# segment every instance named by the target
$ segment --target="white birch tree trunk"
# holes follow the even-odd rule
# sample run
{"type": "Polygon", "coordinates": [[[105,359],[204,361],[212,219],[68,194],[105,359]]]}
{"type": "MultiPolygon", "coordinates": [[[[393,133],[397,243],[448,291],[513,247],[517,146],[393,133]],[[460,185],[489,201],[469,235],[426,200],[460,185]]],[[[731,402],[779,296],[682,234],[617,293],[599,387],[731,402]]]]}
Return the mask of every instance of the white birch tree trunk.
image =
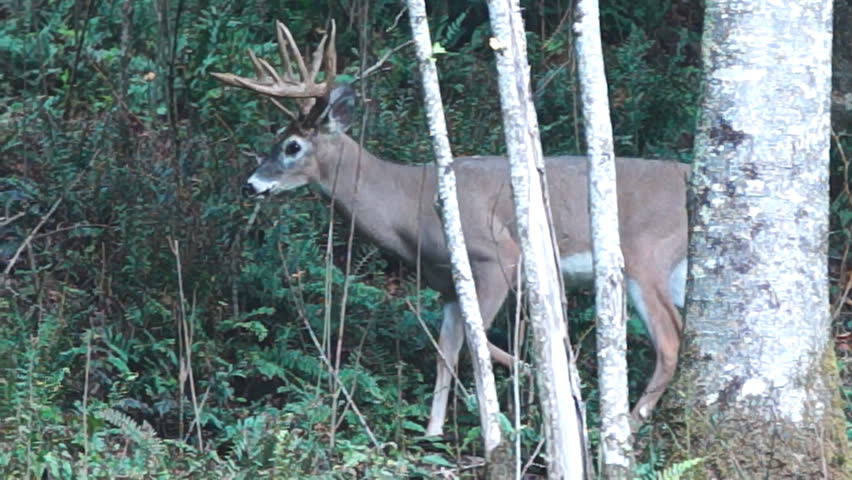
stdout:
{"type": "Polygon", "coordinates": [[[832,0],[810,0],[797,2],[712,0],[707,3],[702,51],[705,69],[705,91],[698,128],[691,208],[690,287],[687,304],[686,347],[679,380],[680,395],[671,395],[690,435],[690,456],[705,456],[714,478],[847,478],[849,459],[843,417],[837,405],[838,379],[829,333],[830,325],[827,270],[829,122],[832,0]]]}
{"type": "Polygon", "coordinates": [[[624,261],[620,244],[614,154],[607,88],[601,44],[599,13],[597,0],[578,0],[575,25],[578,72],[582,94],[582,107],[589,165],[589,201],[592,245],[595,279],[596,326],[600,415],[600,452],[602,459],[602,477],[609,479],[630,479],[633,460],[632,438],[629,420],[628,386],[626,352],[626,313],[624,287],[624,261]]]}
{"type": "Polygon", "coordinates": [[[437,73],[425,8],[424,0],[406,0],[423,86],[430,135],[437,160],[438,200],[446,240],[451,259],[454,284],[465,327],[465,335],[472,354],[476,391],[487,469],[489,478],[509,478],[511,459],[491,457],[503,440],[499,423],[499,406],[489,350],[463,234],[454,173],[452,166],[453,158],[448,138],[437,73]],[[499,466],[494,463],[506,463],[499,466]]]}
{"type": "Polygon", "coordinates": [[[552,479],[584,479],[586,470],[585,443],[578,378],[569,368],[575,369],[562,308],[562,287],[549,217],[545,208],[544,184],[544,165],[535,110],[531,99],[524,27],[517,0],[489,0],[488,4],[493,35],[490,44],[496,56],[503,122],[511,168],[511,180],[522,253],[524,284],[529,301],[533,338],[532,343],[536,359],[535,371],[544,420],[544,434],[546,439],[548,476],[552,479]]]}

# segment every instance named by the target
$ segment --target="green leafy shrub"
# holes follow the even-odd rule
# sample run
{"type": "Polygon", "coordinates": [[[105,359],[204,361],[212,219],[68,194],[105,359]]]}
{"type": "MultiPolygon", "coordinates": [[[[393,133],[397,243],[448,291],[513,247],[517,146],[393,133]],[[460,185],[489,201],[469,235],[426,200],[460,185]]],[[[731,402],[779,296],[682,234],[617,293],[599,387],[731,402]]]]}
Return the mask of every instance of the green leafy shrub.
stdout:
{"type": "MultiPolygon", "coordinates": [[[[420,320],[434,333],[440,321],[439,297],[432,291],[417,291],[414,272],[358,238],[348,246],[348,226],[329,215],[328,206],[307,189],[258,205],[241,201],[238,190],[252,166],[239,152],[269,148],[283,119],[267,102],[242,92],[225,89],[208,74],[215,71],[249,72],[246,48],[274,59],[273,19],[286,20],[296,38],[311,44],[321,36],[317,29],[329,14],[337,18],[341,73],[350,77],[410,37],[396,1],[342,6],[318,2],[80,2],[61,0],[53,2],[17,2],[0,8],[0,198],[0,267],[11,271],[0,288],[0,472],[7,478],[424,478],[478,450],[477,416],[462,394],[454,408],[458,442],[419,443],[434,375],[434,352],[420,320]],[[340,384],[350,393],[360,413],[345,399],[340,384]],[[345,318],[340,304],[346,288],[345,318]]],[[[602,18],[617,147],[620,154],[687,158],[698,93],[697,44],[701,25],[668,3],[618,1],[605,4],[602,18]]],[[[504,150],[485,3],[432,2],[432,32],[446,51],[438,61],[454,149],[457,155],[498,154],[504,150]]],[[[576,154],[582,147],[569,19],[560,4],[525,2],[534,86],[545,151],[576,154]]],[[[363,83],[363,138],[368,149],[395,162],[431,161],[413,55],[403,49],[363,83]]],[[[583,347],[583,376],[595,378],[589,301],[575,300],[572,328],[583,347]]],[[[631,373],[639,379],[651,366],[649,346],[634,321],[631,373]]],[[[539,415],[534,405],[526,405],[520,434],[526,456],[535,450],[539,415]]],[[[495,342],[510,338],[507,313],[496,321],[495,342]]],[[[847,225],[848,207],[834,210],[839,225],[847,225]]],[[[501,398],[510,398],[511,384],[501,375],[501,398]]]]}

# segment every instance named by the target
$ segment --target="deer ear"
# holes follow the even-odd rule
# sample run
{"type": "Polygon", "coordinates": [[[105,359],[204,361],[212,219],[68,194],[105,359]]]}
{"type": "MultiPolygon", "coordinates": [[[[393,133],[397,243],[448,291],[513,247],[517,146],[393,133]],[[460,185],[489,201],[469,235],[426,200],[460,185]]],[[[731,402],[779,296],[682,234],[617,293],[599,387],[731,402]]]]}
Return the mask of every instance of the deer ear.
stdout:
{"type": "Polygon", "coordinates": [[[321,125],[322,130],[328,133],[343,133],[350,127],[354,115],[355,101],[355,93],[352,87],[348,84],[341,83],[336,85],[328,94],[326,99],[327,105],[321,125]]]}

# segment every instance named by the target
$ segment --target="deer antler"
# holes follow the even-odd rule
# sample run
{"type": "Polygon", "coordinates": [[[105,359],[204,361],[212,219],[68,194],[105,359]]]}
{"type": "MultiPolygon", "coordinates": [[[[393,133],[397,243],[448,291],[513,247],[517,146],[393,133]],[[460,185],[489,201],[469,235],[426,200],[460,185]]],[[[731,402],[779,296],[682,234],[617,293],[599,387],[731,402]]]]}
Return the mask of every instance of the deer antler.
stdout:
{"type": "Polygon", "coordinates": [[[296,99],[303,113],[307,113],[316,99],[324,96],[333,83],[336,72],[335,23],[332,19],[330,30],[322,38],[312,58],[309,70],[301,53],[288,28],[281,21],[276,21],[276,30],[279,54],[283,65],[283,71],[279,73],[265,60],[257,57],[250,49],[248,52],[255,70],[256,79],[242,77],[229,73],[212,73],[212,75],[225,84],[242,88],[270,97],[276,106],[292,117],[296,116],[274,99],[277,98],[291,98],[296,99]],[[288,47],[293,53],[298,71],[298,76],[294,74],[288,47]],[[316,78],[320,71],[324,73],[323,82],[316,83],[316,78]],[[326,41],[330,40],[326,50],[326,41]]]}

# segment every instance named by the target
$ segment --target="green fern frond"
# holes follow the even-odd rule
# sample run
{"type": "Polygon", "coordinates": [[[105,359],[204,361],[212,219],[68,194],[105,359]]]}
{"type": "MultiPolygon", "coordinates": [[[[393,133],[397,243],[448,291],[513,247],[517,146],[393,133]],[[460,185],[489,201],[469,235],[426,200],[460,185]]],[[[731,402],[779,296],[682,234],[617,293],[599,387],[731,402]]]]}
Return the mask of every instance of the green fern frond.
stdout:
{"type": "Polygon", "coordinates": [[[371,259],[379,253],[379,249],[372,245],[365,245],[358,249],[358,256],[351,269],[352,275],[357,277],[365,273],[366,268],[371,259]]]}
{"type": "Polygon", "coordinates": [[[145,420],[140,424],[128,415],[124,413],[111,408],[104,408],[95,412],[95,416],[111,424],[119,429],[120,433],[138,444],[143,450],[148,452],[149,461],[157,462],[167,454],[167,447],[164,441],[158,437],[156,432],[152,426],[145,420]]]}
{"type": "Polygon", "coordinates": [[[653,479],[657,480],[680,480],[684,473],[698,465],[704,461],[704,457],[700,457],[682,461],[670,466],[661,472],[657,472],[653,479]]]}

